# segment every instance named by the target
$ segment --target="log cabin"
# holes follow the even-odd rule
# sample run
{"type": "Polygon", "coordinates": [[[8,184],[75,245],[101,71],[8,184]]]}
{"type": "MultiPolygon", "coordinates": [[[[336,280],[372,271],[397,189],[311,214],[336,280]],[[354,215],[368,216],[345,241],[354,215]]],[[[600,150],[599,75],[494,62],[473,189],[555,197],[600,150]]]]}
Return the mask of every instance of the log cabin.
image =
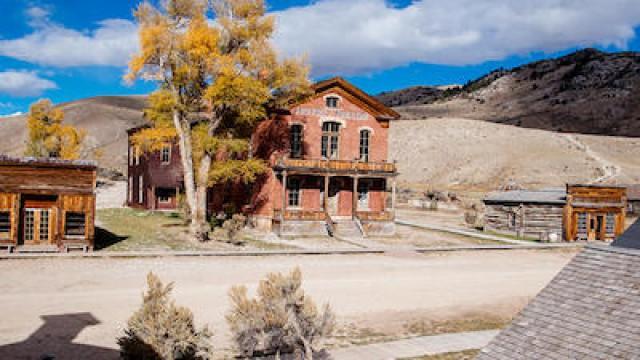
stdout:
{"type": "Polygon", "coordinates": [[[622,186],[569,184],[563,189],[502,191],[489,194],[483,201],[485,205],[485,230],[523,237],[528,237],[546,241],[611,241],[624,231],[627,206],[626,188],[622,186]]]}
{"type": "Polygon", "coordinates": [[[78,248],[87,251],[92,249],[94,245],[95,193],[96,187],[96,164],[90,161],[71,161],[51,159],[19,158],[0,156],[0,246],[10,250],[43,252],[58,251],[65,251],[78,248]]]}
{"type": "MultiPolygon", "coordinates": [[[[271,169],[254,184],[226,184],[209,189],[208,196],[209,212],[212,216],[226,208],[240,209],[247,214],[256,228],[289,236],[310,235],[353,235],[394,234],[395,189],[398,172],[395,163],[388,162],[388,133],[390,121],[398,119],[399,115],[342,78],[334,78],[314,84],[315,94],[302,103],[276,111],[258,125],[252,137],[253,156],[268,163],[271,169]]],[[[132,207],[154,210],[177,209],[179,194],[183,191],[182,168],[177,144],[168,144],[160,151],[147,154],[140,153],[130,140],[142,127],[129,129],[128,204],[132,207]]]]}

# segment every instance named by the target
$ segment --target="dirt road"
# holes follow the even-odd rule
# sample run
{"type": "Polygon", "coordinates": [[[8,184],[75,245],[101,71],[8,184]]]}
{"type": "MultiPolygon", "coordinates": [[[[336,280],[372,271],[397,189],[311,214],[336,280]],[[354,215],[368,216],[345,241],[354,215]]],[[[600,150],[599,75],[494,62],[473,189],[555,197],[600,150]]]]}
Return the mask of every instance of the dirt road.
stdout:
{"type": "Polygon", "coordinates": [[[425,255],[409,254],[392,256],[329,256],[241,258],[189,258],[127,259],[78,259],[16,260],[0,262],[0,302],[2,309],[0,320],[0,355],[7,344],[19,342],[16,352],[37,348],[48,349],[55,343],[58,348],[65,343],[78,351],[93,351],[93,358],[110,358],[117,356],[115,338],[121,334],[127,319],[140,303],[147,271],[155,271],[163,280],[175,282],[175,295],[177,303],[191,307],[198,323],[207,322],[216,334],[217,348],[229,346],[224,316],[228,308],[227,292],[232,285],[245,284],[254,289],[257,282],[268,272],[289,270],[298,265],[302,268],[305,278],[305,288],[319,303],[330,302],[341,324],[389,331],[406,325],[407,321],[419,319],[448,319],[471,313],[486,312],[510,316],[516,312],[551,279],[574,254],[565,252],[533,251],[509,251],[425,255]],[[94,347],[76,344],[84,344],[105,348],[98,353],[94,347]]]}

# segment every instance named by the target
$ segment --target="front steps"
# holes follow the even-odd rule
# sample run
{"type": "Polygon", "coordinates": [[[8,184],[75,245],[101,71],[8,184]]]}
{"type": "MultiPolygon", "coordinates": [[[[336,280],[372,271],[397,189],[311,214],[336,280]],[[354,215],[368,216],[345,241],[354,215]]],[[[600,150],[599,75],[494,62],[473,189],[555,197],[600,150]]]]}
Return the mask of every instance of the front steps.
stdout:
{"type": "Polygon", "coordinates": [[[361,238],[364,236],[354,220],[338,220],[334,222],[334,236],[338,237],[347,238],[361,238]]]}

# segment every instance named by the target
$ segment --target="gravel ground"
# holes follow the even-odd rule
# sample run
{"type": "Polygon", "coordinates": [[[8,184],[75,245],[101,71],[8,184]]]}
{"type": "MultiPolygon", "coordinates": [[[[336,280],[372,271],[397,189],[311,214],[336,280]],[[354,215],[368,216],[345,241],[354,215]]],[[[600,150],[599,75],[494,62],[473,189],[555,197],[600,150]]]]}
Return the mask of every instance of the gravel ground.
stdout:
{"type": "Polygon", "coordinates": [[[412,322],[454,319],[481,313],[493,316],[512,316],[554,276],[574,255],[570,252],[544,251],[504,251],[506,252],[459,253],[443,255],[339,256],[224,258],[90,259],[13,260],[0,262],[0,283],[3,314],[0,323],[0,351],[10,349],[17,359],[21,355],[39,355],[51,349],[62,359],[84,358],[90,352],[93,359],[117,358],[115,338],[120,335],[128,317],[139,306],[147,272],[153,271],[166,281],[174,281],[176,302],[194,310],[196,322],[209,324],[216,334],[215,344],[218,349],[228,348],[230,344],[224,317],[229,305],[227,293],[231,285],[246,284],[252,291],[267,272],[288,270],[300,265],[305,277],[305,288],[319,303],[330,302],[342,326],[390,335],[399,334],[412,322]],[[10,348],[4,344],[27,341],[10,348]]]}

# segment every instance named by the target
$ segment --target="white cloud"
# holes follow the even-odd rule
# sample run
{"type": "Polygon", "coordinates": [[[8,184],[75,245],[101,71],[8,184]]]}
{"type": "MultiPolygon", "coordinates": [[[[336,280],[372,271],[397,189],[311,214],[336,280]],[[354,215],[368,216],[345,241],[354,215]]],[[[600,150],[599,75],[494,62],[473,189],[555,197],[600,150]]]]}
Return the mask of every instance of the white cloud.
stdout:
{"type": "Polygon", "coordinates": [[[30,7],[26,12],[29,19],[28,23],[34,30],[22,38],[0,40],[0,56],[5,56],[40,65],[58,67],[93,66],[125,66],[130,57],[136,50],[138,45],[137,36],[137,27],[132,21],[121,19],[108,19],[98,22],[96,29],[81,31],[67,28],[49,21],[49,9],[38,7],[30,7]]]}
{"type": "MultiPolygon", "coordinates": [[[[274,44],[286,55],[308,54],[316,76],[332,73],[352,75],[360,74],[415,62],[455,65],[475,64],[490,60],[499,60],[512,55],[525,55],[534,51],[552,52],[574,47],[601,45],[624,49],[629,40],[635,36],[634,26],[640,25],[640,6],[636,0],[416,0],[409,7],[399,8],[384,0],[317,0],[306,6],[290,8],[276,13],[279,25],[274,44]]],[[[99,22],[94,29],[79,31],[49,21],[49,8],[33,7],[26,10],[33,31],[19,39],[0,39],[0,56],[6,56],[45,66],[66,67],[98,65],[124,67],[138,46],[136,25],[132,21],[121,19],[110,19],[99,22]]]]}
{"type": "Polygon", "coordinates": [[[39,77],[36,72],[29,71],[25,71],[7,70],[9,71],[0,72],[0,94],[4,94],[15,97],[22,97],[37,96],[48,90],[57,88],[56,84],[50,80],[39,77]]]}
{"type": "Polygon", "coordinates": [[[24,114],[23,112],[17,112],[13,113],[4,115],[0,115],[0,118],[6,118],[20,116],[24,114]]]}
{"type": "Polygon", "coordinates": [[[622,48],[635,36],[634,27],[640,24],[640,7],[637,0],[482,0],[419,0],[404,8],[396,8],[383,0],[322,0],[305,7],[291,8],[277,13],[279,28],[275,41],[285,54],[308,54],[316,76],[329,73],[358,74],[416,62],[455,65],[477,64],[488,60],[499,60],[511,55],[525,55],[534,51],[552,52],[574,47],[601,45],[622,48]]]}

